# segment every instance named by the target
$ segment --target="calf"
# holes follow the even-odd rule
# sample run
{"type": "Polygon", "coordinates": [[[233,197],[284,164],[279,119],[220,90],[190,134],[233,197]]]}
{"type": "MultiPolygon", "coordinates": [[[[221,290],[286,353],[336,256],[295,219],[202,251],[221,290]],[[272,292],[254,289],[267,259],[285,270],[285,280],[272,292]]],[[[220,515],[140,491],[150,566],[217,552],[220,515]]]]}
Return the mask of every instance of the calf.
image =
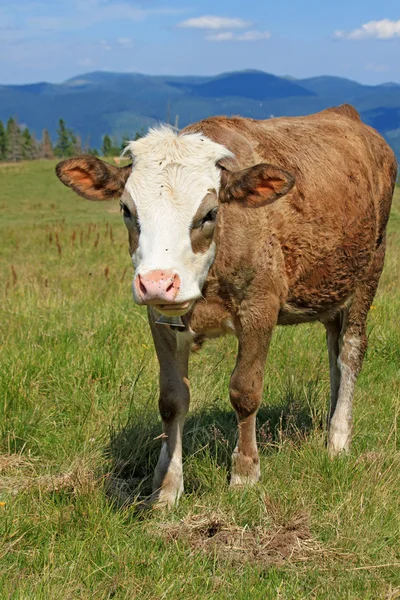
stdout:
{"type": "Polygon", "coordinates": [[[352,397],[367,345],[366,320],[384,263],[386,229],[397,170],[394,154],[379,134],[361,122],[358,113],[348,104],[305,117],[272,119],[264,121],[240,118],[212,117],[183,129],[179,134],[163,126],[150,131],[147,136],[127,145],[134,164],[119,169],[89,155],[67,160],[57,165],[57,176],[79,194],[94,201],[120,196],[135,272],[132,292],[137,303],[146,305],[160,367],[160,409],[164,433],[160,457],[155,471],[153,500],[160,505],[172,505],[183,492],[182,455],[182,431],[189,404],[188,359],[192,341],[231,332],[238,337],[238,356],[230,384],[230,398],[238,418],[238,443],[232,458],[231,486],[258,481],[260,473],[256,436],[256,415],[262,398],[264,367],[274,326],[319,321],[326,327],[331,382],[328,451],[331,457],[349,450],[352,425],[352,397]],[[156,324],[160,315],[183,317],[184,331],[156,324]]]}

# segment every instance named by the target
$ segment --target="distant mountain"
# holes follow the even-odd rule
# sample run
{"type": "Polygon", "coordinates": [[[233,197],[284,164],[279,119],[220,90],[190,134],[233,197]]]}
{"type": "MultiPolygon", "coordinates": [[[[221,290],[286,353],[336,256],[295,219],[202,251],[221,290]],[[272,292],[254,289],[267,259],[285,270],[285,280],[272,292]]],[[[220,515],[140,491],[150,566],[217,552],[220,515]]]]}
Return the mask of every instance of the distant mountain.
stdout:
{"type": "Polygon", "coordinates": [[[331,76],[320,76],[297,81],[305,88],[311,91],[318,96],[323,97],[336,97],[352,99],[366,94],[371,89],[375,89],[375,86],[367,86],[351,80],[343,78],[331,76]]]}
{"type": "Polygon", "coordinates": [[[132,137],[136,131],[145,130],[150,126],[167,121],[173,122],[178,115],[180,128],[210,115],[223,114],[237,114],[257,119],[265,119],[274,116],[285,116],[306,115],[334,105],[349,102],[359,110],[364,121],[379,130],[393,146],[400,161],[400,84],[391,82],[375,86],[368,86],[341,77],[323,76],[297,80],[289,76],[281,77],[259,71],[250,70],[241,72],[225,73],[214,77],[184,76],[152,76],[135,73],[93,72],[80,75],[57,85],[44,82],[26,85],[0,85],[0,119],[5,121],[11,116],[15,116],[39,136],[45,127],[55,139],[59,117],[65,119],[68,126],[78,133],[93,146],[100,147],[104,133],[112,134],[119,141],[123,136],[132,137]]]}
{"type": "Polygon", "coordinates": [[[315,93],[288,80],[273,75],[258,71],[247,71],[243,72],[229,73],[212,78],[202,83],[170,82],[174,85],[185,90],[189,93],[196,96],[211,98],[240,97],[255,100],[267,100],[277,98],[304,96],[314,96],[315,93]]]}

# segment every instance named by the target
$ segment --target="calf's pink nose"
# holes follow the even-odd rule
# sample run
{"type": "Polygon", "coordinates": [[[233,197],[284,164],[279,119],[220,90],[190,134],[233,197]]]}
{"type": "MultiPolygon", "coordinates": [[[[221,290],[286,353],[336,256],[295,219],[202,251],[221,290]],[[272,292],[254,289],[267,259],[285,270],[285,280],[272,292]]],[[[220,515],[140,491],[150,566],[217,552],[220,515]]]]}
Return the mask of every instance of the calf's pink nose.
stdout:
{"type": "Polygon", "coordinates": [[[138,274],[136,278],[136,289],[141,300],[146,303],[153,302],[151,303],[173,302],[178,294],[180,288],[181,282],[179,275],[170,270],[154,270],[142,275],[138,274]]]}

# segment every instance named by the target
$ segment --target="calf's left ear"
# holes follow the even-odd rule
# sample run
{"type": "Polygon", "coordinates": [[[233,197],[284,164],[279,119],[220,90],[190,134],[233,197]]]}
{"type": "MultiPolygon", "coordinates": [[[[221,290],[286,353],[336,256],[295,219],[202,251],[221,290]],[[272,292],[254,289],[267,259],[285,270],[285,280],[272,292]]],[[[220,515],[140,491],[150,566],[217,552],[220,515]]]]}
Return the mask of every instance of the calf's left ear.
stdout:
{"type": "Polygon", "coordinates": [[[262,163],[237,172],[231,172],[223,169],[221,175],[221,186],[219,197],[221,202],[239,201],[251,207],[260,207],[271,203],[288,193],[293,187],[295,183],[295,177],[288,172],[276,166],[270,164],[262,163]]]}
{"type": "Polygon", "coordinates": [[[90,200],[107,200],[113,198],[120,197],[124,190],[126,182],[132,170],[132,165],[130,165],[120,168],[105,162],[91,155],[82,155],[82,156],[65,160],[57,164],[56,169],[56,174],[65,185],[72,188],[78,194],[90,200]]]}

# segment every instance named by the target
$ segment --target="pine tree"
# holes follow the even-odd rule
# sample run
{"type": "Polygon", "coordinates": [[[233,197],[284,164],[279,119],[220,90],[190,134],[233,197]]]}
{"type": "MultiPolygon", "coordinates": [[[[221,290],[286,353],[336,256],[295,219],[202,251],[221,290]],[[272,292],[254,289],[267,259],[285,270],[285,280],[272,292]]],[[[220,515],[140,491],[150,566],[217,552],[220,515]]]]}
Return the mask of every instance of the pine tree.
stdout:
{"type": "Polygon", "coordinates": [[[112,156],[113,154],[113,147],[112,142],[110,137],[106,134],[103,139],[103,143],[101,149],[103,156],[112,156]]]}
{"type": "MultiPolygon", "coordinates": [[[[72,154],[69,155],[72,156],[76,155],[77,143],[78,145],[77,139],[75,135],[71,129],[67,129],[70,141],[70,146],[72,154]]],[[[81,142],[79,138],[79,145],[81,145],[81,142]]]]}
{"type": "Polygon", "coordinates": [[[1,120],[0,121],[0,161],[2,161],[6,159],[7,151],[7,141],[6,132],[4,128],[4,126],[1,120]]]}
{"type": "Polygon", "coordinates": [[[67,128],[64,120],[60,118],[59,123],[59,127],[57,131],[57,142],[54,151],[55,156],[62,158],[66,158],[74,156],[75,152],[76,139],[75,136],[71,130],[67,128]]]}
{"type": "MultiPolygon", "coordinates": [[[[126,146],[127,147],[131,140],[129,136],[125,134],[122,138],[122,141],[119,150],[118,154],[125,150],[126,146]]],[[[136,138],[134,139],[138,139],[140,138],[136,138]]]]}
{"type": "Polygon", "coordinates": [[[98,157],[99,155],[99,153],[97,149],[95,148],[89,148],[87,151],[88,154],[94,156],[98,157]]]}
{"type": "Polygon", "coordinates": [[[22,158],[25,160],[31,160],[37,157],[37,151],[36,144],[35,140],[27,127],[22,131],[21,138],[21,142],[22,158]]]}
{"type": "Polygon", "coordinates": [[[79,135],[75,137],[74,151],[74,155],[78,155],[82,154],[82,144],[80,136],[79,135]]]}
{"type": "Polygon", "coordinates": [[[20,129],[16,120],[12,118],[10,118],[7,123],[7,128],[6,132],[7,140],[7,150],[6,159],[14,162],[19,161],[23,158],[22,145],[22,137],[20,129]]]}
{"type": "Polygon", "coordinates": [[[41,157],[46,159],[50,159],[54,158],[54,154],[51,139],[49,133],[47,129],[44,129],[42,134],[41,149],[41,157]]]}

